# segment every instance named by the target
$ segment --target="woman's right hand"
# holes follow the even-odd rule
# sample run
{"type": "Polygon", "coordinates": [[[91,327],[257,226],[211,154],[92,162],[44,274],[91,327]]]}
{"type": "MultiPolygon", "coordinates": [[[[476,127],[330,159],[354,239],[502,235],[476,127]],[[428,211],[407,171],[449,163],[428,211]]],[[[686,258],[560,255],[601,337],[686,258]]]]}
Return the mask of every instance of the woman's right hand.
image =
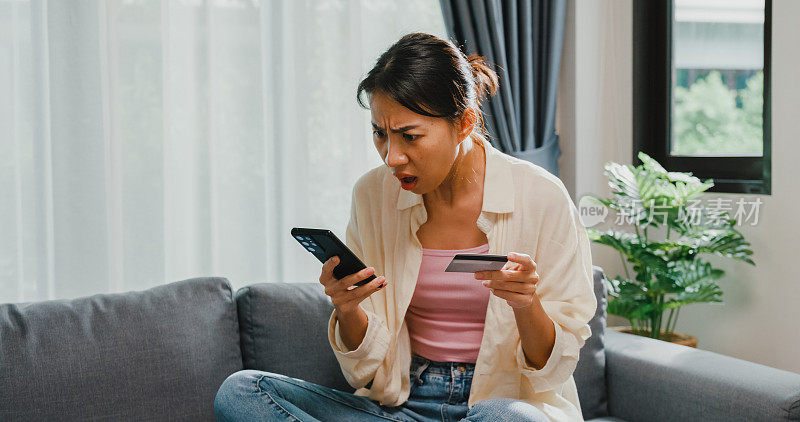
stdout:
{"type": "Polygon", "coordinates": [[[360,271],[342,278],[343,279],[336,279],[333,274],[333,270],[339,262],[338,256],[333,256],[324,263],[319,280],[321,284],[325,287],[325,294],[328,295],[339,312],[345,313],[356,310],[359,304],[366,298],[379,289],[385,286],[385,277],[381,276],[377,277],[368,283],[360,286],[354,286],[354,284],[367,278],[374,273],[374,267],[369,267],[365,268],[360,271]]]}

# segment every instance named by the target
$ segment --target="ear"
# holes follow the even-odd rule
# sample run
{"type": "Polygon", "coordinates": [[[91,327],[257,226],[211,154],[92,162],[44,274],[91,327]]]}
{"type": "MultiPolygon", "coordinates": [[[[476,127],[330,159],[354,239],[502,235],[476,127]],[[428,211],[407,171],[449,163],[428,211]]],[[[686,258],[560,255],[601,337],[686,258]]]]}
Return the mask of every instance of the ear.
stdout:
{"type": "Polygon", "coordinates": [[[477,115],[474,109],[470,107],[466,109],[462,116],[461,121],[461,128],[459,132],[459,139],[464,140],[474,129],[475,124],[477,120],[477,115]]]}

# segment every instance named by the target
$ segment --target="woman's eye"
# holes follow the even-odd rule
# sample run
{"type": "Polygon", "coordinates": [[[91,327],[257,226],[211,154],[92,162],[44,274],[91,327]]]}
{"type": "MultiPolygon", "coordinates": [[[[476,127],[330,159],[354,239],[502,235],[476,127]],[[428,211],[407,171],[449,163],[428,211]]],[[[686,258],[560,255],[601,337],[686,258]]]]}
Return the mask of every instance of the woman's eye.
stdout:
{"type": "MultiPolygon", "coordinates": [[[[413,135],[404,133],[402,134],[404,138],[405,139],[409,141],[413,141],[417,139],[420,135],[413,135]]],[[[382,138],[384,137],[384,133],[382,131],[374,130],[372,132],[374,136],[379,137],[377,138],[382,138]]]]}

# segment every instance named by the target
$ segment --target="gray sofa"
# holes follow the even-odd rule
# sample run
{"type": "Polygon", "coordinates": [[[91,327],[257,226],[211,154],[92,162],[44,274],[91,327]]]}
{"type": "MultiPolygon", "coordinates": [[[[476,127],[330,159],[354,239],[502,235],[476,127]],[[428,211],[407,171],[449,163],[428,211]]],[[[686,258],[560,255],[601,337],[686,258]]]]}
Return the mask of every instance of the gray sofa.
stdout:
{"type": "MultiPolygon", "coordinates": [[[[350,392],[354,391],[345,381],[327,342],[326,323],[333,306],[319,283],[282,284],[253,284],[234,293],[226,278],[197,278],[175,282],[138,292],[97,295],[78,299],[0,305],[0,420],[139,420],[214,420],[213,399],[218,388],[227,376],[241,369],[257,369],[289,375],[350,392]]],[[[594,333],[582,350],[575,376],[586,421],[662,421],[800,420],[800,375],[704,351],[622,333],[605,330],[605,295],[602,269],[595,266],[595,284],[599,307],[590,325],[594,333]]]]}

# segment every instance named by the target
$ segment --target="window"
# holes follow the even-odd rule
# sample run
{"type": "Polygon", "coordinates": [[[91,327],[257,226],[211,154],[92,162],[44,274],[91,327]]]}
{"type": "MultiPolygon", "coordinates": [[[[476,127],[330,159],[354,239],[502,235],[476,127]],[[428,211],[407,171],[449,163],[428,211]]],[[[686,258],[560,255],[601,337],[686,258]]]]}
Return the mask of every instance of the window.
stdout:
{"type": "Polygon", "coordinates": [[[660,162],[667,170],[691,172],[700,179],[713,178],[716,185],[708,191],[771,194],[770,159],[770,72],[771,0],[658,0],[654,1],[635,1],[633,8],[633,113],[634,162],[638,164],[637,151],[643,151],[660,162]]]}

